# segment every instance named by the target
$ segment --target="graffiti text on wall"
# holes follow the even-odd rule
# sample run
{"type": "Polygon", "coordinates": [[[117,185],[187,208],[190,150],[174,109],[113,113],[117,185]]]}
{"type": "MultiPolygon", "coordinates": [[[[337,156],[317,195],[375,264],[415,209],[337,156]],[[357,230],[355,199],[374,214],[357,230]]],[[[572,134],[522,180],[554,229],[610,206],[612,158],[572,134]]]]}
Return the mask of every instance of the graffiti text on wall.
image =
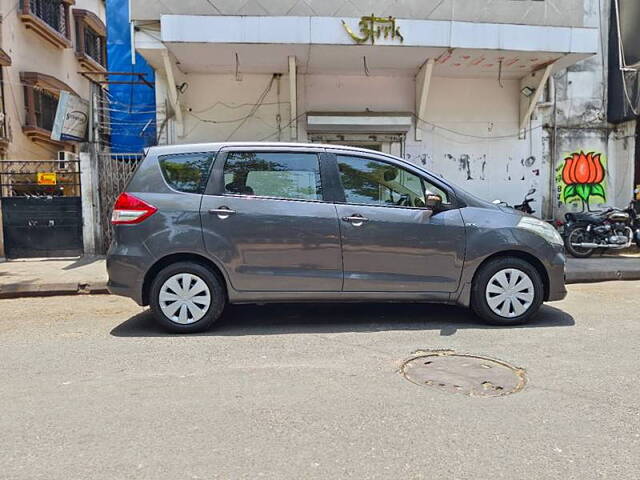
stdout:
{"type": "Polygon", "coordinates": [[[562,166],[558,167],[556,180],[558,185],[559,200],[566,204],[575,204],[580,201],[583,210],[591,210],[592,199],[601,199],[606,202],[606,193],[604,180],[606,175],[606,160],[602,154],[593,152],[586,153],[581,150],[567,155],[562,166]]]}

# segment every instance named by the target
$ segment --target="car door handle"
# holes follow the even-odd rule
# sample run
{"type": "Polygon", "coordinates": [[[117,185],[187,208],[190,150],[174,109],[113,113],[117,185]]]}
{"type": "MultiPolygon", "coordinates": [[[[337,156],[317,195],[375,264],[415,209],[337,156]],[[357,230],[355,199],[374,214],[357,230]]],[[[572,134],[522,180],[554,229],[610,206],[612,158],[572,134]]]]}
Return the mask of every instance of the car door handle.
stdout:
{"type": "Polygon", "coordinates": [[[229,209],[228,207],[223,206],[222,207],[215,209],[211,209],[207,211],[209,212],[207,213],[216,215],[221,219],[225,219],[232,215],[236,213],[236,211],[234,210],[229,209]]]}
{"type": "Polygon", "coordinates": [[[369,219],[360,215],[356,214],[354,214],[354,215],[342,217],[343,221],[351,223],[354,226],[360,226],[364,224],[365,222],[369,221],[369,219]]]}

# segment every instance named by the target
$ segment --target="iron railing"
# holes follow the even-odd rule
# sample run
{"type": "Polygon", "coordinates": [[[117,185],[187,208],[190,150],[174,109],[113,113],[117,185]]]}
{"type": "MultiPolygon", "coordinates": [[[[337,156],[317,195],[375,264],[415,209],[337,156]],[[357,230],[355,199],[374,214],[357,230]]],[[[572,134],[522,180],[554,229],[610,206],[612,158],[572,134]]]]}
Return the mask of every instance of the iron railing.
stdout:
{"type": "Polygon", "coordinates": [[[132,153],[103,153],[98,155],[98,159],[100,208],[100,220],[102,228],[102,249],[104,254],[108,249],[113,237],[113,229],[110,221],[114,204],[117,198],[124,190],[127,184],[143,157],[142,154],[132,153]]]}
{"type": "Polygon", "coordinates": [[[80,160],[69,160],[62,162],[55,160],[0,160],[0,196],[5,197],[78,196],[80,191],[80,160]]]}

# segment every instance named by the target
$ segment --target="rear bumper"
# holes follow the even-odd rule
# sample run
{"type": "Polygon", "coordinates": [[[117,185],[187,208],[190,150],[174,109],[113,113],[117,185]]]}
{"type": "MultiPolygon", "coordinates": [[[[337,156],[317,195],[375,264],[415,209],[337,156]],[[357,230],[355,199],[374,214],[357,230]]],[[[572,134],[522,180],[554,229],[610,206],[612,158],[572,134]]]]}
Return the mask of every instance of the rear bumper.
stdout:
{"type": "Polygon", "coordinates": [[[107,287],[110,293],[130,298],[140,305],[144,303],[143,295],[144,277],[149,265],[152,265],[152,258],[144,246],[132,248],[130,247],[123,248],[114,243],[109,250],[106,261],[106,265],[108,276],[108,280],[107,287]]]}

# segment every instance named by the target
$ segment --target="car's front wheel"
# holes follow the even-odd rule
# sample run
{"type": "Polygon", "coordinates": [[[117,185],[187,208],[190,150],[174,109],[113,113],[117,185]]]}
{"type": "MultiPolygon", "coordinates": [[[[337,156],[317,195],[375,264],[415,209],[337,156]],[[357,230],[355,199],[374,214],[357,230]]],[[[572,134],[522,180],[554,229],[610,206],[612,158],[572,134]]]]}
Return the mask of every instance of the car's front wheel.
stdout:
{"type": "Polygon", "coordinates": [[[156,320],[167,330],[178,333],[192,333],[205,331],[210,328],[221,315],[226,302],[225,290],[221,281],[210,269],[203,265],[193,262],[180,262],[170,265],[161,270],[156,276],[151,287],[150,306],[156,320]]]}
{"type": "Polygon", "coordinates": [[[472,286],[472,294],[471,305],[473,310],[481,319],[487,323],[498,325],[514,325],[526,323],[539,309],[544,297],[544,286],[540,275],[534,266],[522,259],[514,257],[502,257],[490,261],[481,267],[477,273],[472,286]]]}

